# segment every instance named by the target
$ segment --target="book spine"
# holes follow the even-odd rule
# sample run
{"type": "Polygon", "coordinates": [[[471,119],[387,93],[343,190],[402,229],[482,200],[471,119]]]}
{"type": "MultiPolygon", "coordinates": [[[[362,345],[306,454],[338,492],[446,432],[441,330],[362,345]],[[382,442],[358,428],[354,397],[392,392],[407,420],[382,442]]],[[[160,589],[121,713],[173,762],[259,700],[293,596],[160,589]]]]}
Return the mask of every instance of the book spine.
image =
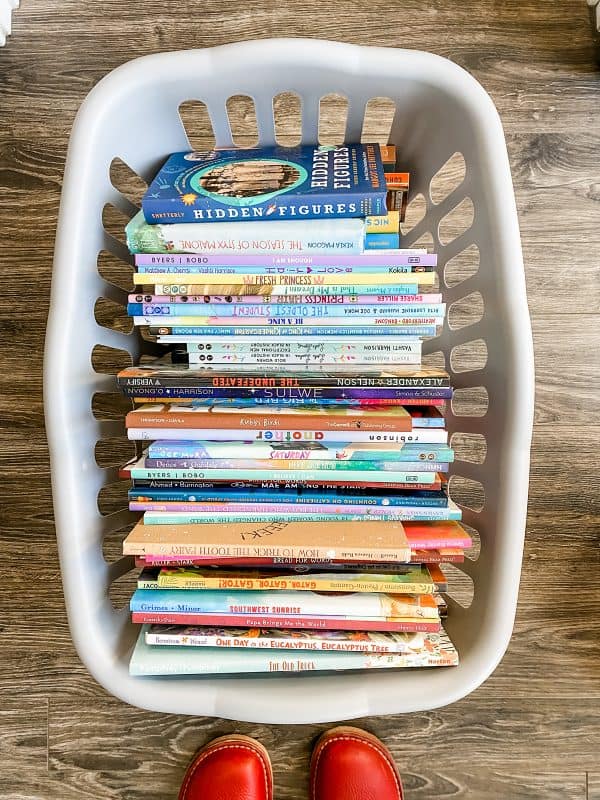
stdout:
{"type": "Polygon", "coordinates": [[[130,675],[137,676],[229,674],[244,673],[269,674],[278,673],[287,675],[308,672],[397,668],[451,666],[458,664],[458,657],[454,649],[448,648],[441,654],[420,653],[416,654],[389,653],[385,654],[316,652],[300,653],[295,655],[279,653],[275,651],[259,652],[265,658],[259,660],[239,659],[232,663],[226,658],[215,659],[212,655],[208,658],[171,658],[169,654],[161,654],[160,658],[134,655],[130,665],[130,675]]]}
{"type": "Polygon", "coordinates": [[[277,470],[271,469],[212,469],[208,470],[192,469],[162,469],[134,467],[129,470],[130,477],[134,479],[200,480],[205,479],[234,481],[238,480],[273,481],[325,481],[333,483],[362,482],[373,484],[385,483],[391,486],[398,484],[425,484],[437,482],[436,472],[396,472],[392,474],[378,470],[349,470],[344,472],[344,477],[337,480],[337,476],[326,470],[302,469],[277,470]]]}
{"type": "MultiPolygon", "coordinates": [[[[273,406],[281,408],[299,408],[303,406],[340,407],[340,399],[311,397],[297,399],[280,397],[266,398],[262,397],[252,398],[232,397],[230,398],[203,398],[208,401],[206,407],[215,408],[231,408],[240,409],[273,406]]],[[[388,398],[366,398],[344,399],[343,406],[354,411],[374,407],[383,413],[383,407],[401,407],[405,408],[426,407],[430,410],[444,405],[448,401],[443,398],[423,398],[406,396],[394,399],[388,398]]],[[[177,404],[190,400],[195,403],[203,403],[203,399],[185,396],[156,396],[151,393],[147,394],[135,391],[132,395],[134,402],[146,404],[151,403],[177,404]]]]}
{"type": "Polygon", "coordinates": [[[261,356],[239,353],[230,353],[213,352],[209,355],[202,353],[193,353],[189,355],[188,360],[189,365],[200,365],[208,363],[219,365],[229,365],[248,364],[260,366],[286,366],[290,365],[331,367],[340,364],[362,366],[397,366],[401,365],[410,366],[418,366],[421,362],[420,355],[409,353],[399,353],[395,356],[390,353],[371,353],[364,355],[352,355],[331,353],[315,354],[307,356],[293,355],[285,356],[281,355],[261,356]]]}
{"type": "Polygon", "coordinates": [[[301,304],[322,305],[369,305],[381,303],[396,303],[405,304],[412,308],[421,305],[438,305],[442,303],[442,295],[438,293],[420,294],[408,294],[404,295],[391,292],[387,288],[380,294],[327,295],[311,294],[295,296],[293,301],[282,300],[274,301],[267,295],[224,295],[214,294],[210,295],[200,294],[183,295],[178,293],[164,294],[133,293],[128,295],[128,303],[167,305],[171,304],[182,305],[198,305],[205,306],[210,304],[223,305],[263,305],[275,302],[292,302],[301,304]]]}
{"type": "MultiPolygon", "coordinates": [[[[336,651],[340,655],[363,653],[368,654],[405,654],[407,666],[417,659],[407,653],[408,645],[401,640],[390,639],[381,642],[375,641],[338,641],[315,636],[308,640],[298,639],[291,635],[286,637],[284,631],[278,631],[276,637],[264,634],[259,637],[239,637],[239,635],[190,633],[146,632],[145,637],[147,645],[166,646],[210,647],[274,650],[280,649],[298,651],[327,652],[336,651]]],[[[366,659],[362,666],[367,667],[366,659]]]]}
{"type": "Polygon", "coordinates": [[[135,218],[126,227],[127,245],[131,253],[190,253],[201,254],[215,252],[234,255],[315,254],[361,254],[365,247],[365,224],[363,219],[319,219],[308,222],[301,221],[249,222],[228,223],[226,230],[221,223],[207,223],[200,225],[196,223],[150,224],[135,218]]]}
{"type": "Polygon", "coordinates": [[[367,231],[364,238],[364,247],[365,251],[382,250],[389,250],[398,249],[400,244],[400,237],[398,233],[384,233],[380,232],[376,233],[370,233],[367,231]]]}
{"type": "MultiPolygon", "coordinates": [[[[358,263],[353,265],[333,266],[315,266],[308,264],[289,264],[281,263],[276,266],[262,265],[215,266],[201,265],[181,266],[169,268],[163,265],[149,266],[137,265],[138,274],[147,276],[160,275],[196,275],[200,277],[199,284],[206,280],[206,276],[219,276],[225,280],[211,282],[216,283],[242,279],[243,283],[252,284],[255,277],[258,283],[268,283],[270,277],[285,277],[312,276],[319,279],[323,276],[334,278],[338,276],[346,282],[348,277],[365,275],[384,276],[402,276],[399,280],[406,280],[405,276],[435,273],[435,264],[416,264],[407,259],[403,263],[375,265],[358,263]]],[[[376,238],[382,240],[388,237],[372,235],[376,238]]],[[[334,279],[329,283],[336,283],[334,279]]]]}
{"type": "Polygon", "coordinates": [[[246,390],[313,389],[322,391],[335,390],[336,395],[340,390],[362,392],[372,391],[384,397],[397,395],[401,392],[408,396],[414,391],[416,398],[430,392],[432,396],[450,397],[452,392],[447,374],[406,374],[379,374],[371,377],[367,374],[339,374],[316,371],[307,374],[299,373],[293,375],[263,376],[255,373],[247,374],[244,369],[234,372],[211,368],[195,370],[187,370],[182,374],[164,374],[157,370],[151,370],[145,373],[134,369],[132,374],[127,370],[118,374],[117,379],[120,386],[135,388],[140,385],[154,384],[154,387],[173,388],[185,387],[215,389],[246,390]]]}
{"type": "MultiPolygon", "coordinates": [[[[142,545],[130,543],[126,537],[123,543],[123,555],[137,555],[168,556],[176,555],[178,550],[185,549],[185,558],[204,556],[208,558],[243,558],[247,557],[258,558],[302,558],[306,556],[306,548],[301,545],[281,545],[253,543],[250,549],[247,545],[224,545],[220,543],[191,543],[153,542],[142,545]]],[[[410,560],[411,546],[399,546],[392,549],[383,549],[375,547],[369,547],[362,550],[347,549],[324,546],[324,547],[310,547],[311,558],[326,561],[334,560],[364,562],[384,562],[405,563],[410,560]]]]}
{"type": "Polygon", "coordinates": [[[271,297],[302,297],[305,303],[308,296],[320,302],[324,298],[336,296],[349,297],[389,296],[394,303],[398,297],[398,302],[410,302],[409,298],[421,298],[420,302],[441,302],[441,295],[420,293],[418,284],[413,283],[390,286],[371,285],[363,285],[356,287],[350,284],[344,286],[300,285],[285,285],[273,286],[266,284],[259,285],[219,284],[161,283],[154,283],[154,276],[148,283],[153,289],[154,294],[169,297],[201,295],[210,299],[215,296],[228,297],[239,297],[245,302],[250,302],[249,297],[263,298],[256,302],[271,302],[271,297]],[[440,298],[428,300],[423,298],[440,298]]]}
{"type": "Polygon", "coordinates": [[[431,461],[447,462],[454,460],[454,451],[446,445],[432,445],[428,446],[409,444],[395,445],[385,449],[380,446],[369,449],[368,447],[352,450],[353,445],[345,441],[337,446],[333,443],[313,449],[312,444],[308,447],[301,442],[297,444],[297,450],[287,446],[285,451],[269,440],[252,444],[243,441],[218,444],[205,436],[205,441],[199,440],[183,442],[156,441],[149,446],[147,453],[151,459],[175,459],[248,458],[262,460],[287,460],[324,461],[350,463],[358,461],[408,461],[412,462],[431,461]]]}
{"type": "MultiPolygon", "coordinates": [[[[283,520],[290,522],[305,521],[336,521],[340,522],[373,519],[381,521],[439,521],[460,520],[462,516],[460,509],[456,508],[407,507],[399,506],[383,509],[362,506],[355,512],[349,507],[330,506],[318,507],[314,505],[297,506],[272,504],[264,504],[268,511],[240,510],[219,508],[217,503],[212,510],[198,512],[192,508],[193,504],[181,503],[170,503],[166,509],[165,504],[148,502],[144,503],[130,502],[129,509],[135,511],[145,511],[144,524],[206,524],[235,522],[267,522],[283,520]]],[[[241,508],[244,504],[230,504],[241,508]]]]}
{"type": "Polygon", "coordinates": [[[390,572],[399,567],[403,568],[409,563],[425,565],[430,564],[436,565],[444,561],[459,563],[464,560],[464,553],[460,549],[424,550],[412,551],[409,562],[352,562],[346,561],[342,562],[322,559],[290,558],[241,558],[213,557],[167,556],[150,554],[135,557],[136,566],[144,568],[169,567],[194,567],[221,566],[229,568],[250,567],[255,568],[280,570],[284,568],[291,569],[326,569],[332,571],[363,571],[369,569],[374,569],[390,572]]]}
{"type": "MultiPolygon", "coordinates": [[[[156,411],[146,412],[142,409],[127,413],[126,420],[127,427],[139,425],[148,428],[172,428],[201,430],[211,428],[223,430],[247,431],[251,432],[267,428],[276,431],[288,422],[286,415],[265,409],[259,412],[235,414],[219,411],[214,407],[210,413],[203,413],[167,411],[156,411]]],[[[298,431],[323,432],[336,431],[345,435],[349,432],[358,431],[377,434],[382,432],[403,433],[410,433],[413,423],[412,416],[380,413],[349,415],[349,416],[306,413],[300,411],[288,417],[298,431]]],[[[422,416],[420,422],[428,418],[422,416]]]]}
{"type": "Polygon", "coordinates": [[[313,461],[297,459],[292,460],[278,459],[208,458],[202,459],[152,458],[146,457],[144,463],[145,467],[149,469],[237,469],[282,470],[302,471],[307,470],[320,472],[381,471],[395,473],[401,471],[444,472],[448,470],[448,462],[380,461],[350,461],[346,462],[330,461],[313,461]]]}
{"type": "Polygon", "coordinates": [[[134,382],[141,379],[119,378],[118,383],[123,393],[129,396],[161,398],[165,395],[172,400],[193,398],[206,399],[231,398],[236,400],[251,399],[258,405],[262,401],[300,401],[304,403],[318,403],[324,400],[344,401],[345,402],[370,400],[376,403],[386,400],[394,400],[400,403],[409,403],[420,400],[444,400],[452,398],[452,391],[450,387],[419,389],[408,387],[389,388],[331,387],[312,386],[259,388],[254,389],[246,388],[183,385],[174,381],[157,378],[153,386],[134,382]]]}
{"type": "Polygon", "coordinates": [[[331,501],[323,503],[300,503],[283,501],[275,494],[270,497],[257,498],[253,500],[236,502],[226,499],[213,502],[204,502],[202,498],[195,501],[165,501],[161,499],[129,499],[129,510],[168,513],[182,513],[200,515],[206,515],[214,513],[275,514],[293,514],[316,513],[328,516],[330,521],[332,515],[347,514],[364,518],[374,517],[378,519],[387,515],[399,516],[406,520],[417,520],[422,516],[424,521],[460,519],[461,513],[459,508],[453,505],[401,504],[392,505],[342,504],[331,501]]]}
{"type": "MultiPolygon", "coordinates": [[[[222,514],[215,511],[204,513],[188,512],[173,510],[166,511],[156,510],[145,511],[144,523],[153,525],[192,524],[210,524],[234,522],[244,523],[285,521],[290,522],[347,522],[364,521],[368,519],[375,519],[379,521],[446,521],[450,519],[460,519],[460,511],[449,509],[427,509],[419,508],[413,509],[397,507],[378,514],[371,512],[350,513],[346,507],[336,512],[328,511],[320,514],[314,506],[306,506],[294,511],[276,509],[270,512],[239,512],[221,509],[222,514]]],[[[143,510],[144,504],[130,503],[130,510],[143,510]]]]}
{"type": "MultiPolygon", "coordinates": [[[[290,442],[297,441],[344,442],[350,439],[354,442],[392,443],[419,442],[425,444],[435,443],[444,444],[448,441],[448,432],[440,428],[422,428],[409,433],[400,433],[388,432],[373,434],[366,431],[329,431],[265,430],[248,431],[241,429],[235,431],[220,429],[202,429],[202,438],[212,441],[228,441],[237,438],[237,434],[246,441],[267,441],[290,442]]],[[[127,432],[129,440],[154,440],[185,441],[198,439],[200,429],[186,428],[171,428],[129,427],[127,432]]]]}
{"type": "Polygon", "coordinates": [[[181,267],[243,267],[277,268],[292,266],[318,268],[353,267],[357,266],[384,267],[409,266],[414,267],[437,267],[437,255],[410,249],[406,250],[399,249],[392,253],[355,255],[345,253],[336,255],[286,253],[280,254],[253,255],[204,253],[200,254],[135,254],[135,266],[156,267],[165,272],[170,271],[178,272],[181,267]]]}
{"type": "Polygon", "coordinates": [[[411,320],[424,319],[430,322],[443,319],[445,312],[445,304],[431,305],[387,305],[381,304],[359,305],[299,303],[255,304],[163,304],[131,302],[126,305],[129,316],[164,317],[198,316],[203,317],[236,317],[252,319],[257,318],[279,317],[328,318],[344,319],[355,317],[365,318],[376,317],[393,317],[399,319],[406,317],[411,320]]]}
{"type": "Polygon", "coordinates": [[[337,578],[326,578],[315,575],[299,575],[289,577],[277,575],[271,578],[267,577],[254,578],[250,577],[222,577],[160,574],[157,582],[160,589],[179,590],[211,590],[290,591],[343,592],[407,594],[411,595],[432,594],[436,588],[433,582],[414,581],[404,583],[392,580],[344,580],[343,573],[337,578]]]}
{"type": "Polygon", "coordinates": [[[375,216],[367,216],[365,230],[367,235],[376,233],[383,234],[398,234],[400,223],[400,218],[399,211],[391,210],[387,214],[375,216]]]}
{"type": "Polygon", "coordinates": [[[317,616],[293,617],[270,615],[262,615],[255,617],[251,615],[185,613],[151,612],[131,612],[132,622],[140,624],[164,624],[254,627],[335,630],[354,630],[400,632],[439,632],[441,627],[440,622],[431,620],[416,620],[394,621],[382,619],[349,619],[338,617],[321,617],[317,616]]]}
{"type": "Polygon", "coordinates": [[[218,491],[202,490],[177,490],[148,489],[141,491],[133,489],[129,490],[128,497],[131,502],[140,504],[153,503],[165,510],[172,504],[183,504],[189,507],[181,510],[194,510],[193,505],[201,511],[207,503],[216,510],[236,504],[241,504],[250,508],[262,503],[283,503],[295,508],[318,506],[322,510],[331,507],[343,509],[346,505],[358,510],[364,507],[374,513],[380,509],[387,509],[397,507],[432,507],[445,509],[449,503],[446,495],[435,496],[433,492],[426,492],[401,495],[388,494],[379,496],[375,493],[361,495],[346,493],[342,490],[322,493],[316,492],[310,495],[275,488],[265,489],[218,491]]]}
{"type": "Polygon", "coordinates": [[[367,272],[351,272],[319,274],[298,274],[242,273],[225,272],[205,273],[179,271],[175,272],[134,273],[133,278],[135,284],[141,286],[174,283],[217,285],[229,284],[242,286],[246,285],[257,286],[298,286],[302,287],[315,286],[348,286],[361,287],[360,293],[355,289],[354,294],[363,293],[362,285],[387,286],[398,279],[404,284],[424,285],[433,286],[438,275],[433,271],[423,271],[407,270],[401,267],[382,269],[380,268],[372,269],[367,272]]]}
{"type": "MultiPolygon", "coordinates": [[[[171,336],[184,343],[197,340],[202,341],[209,336],[246,336],[255,340],[257,336],[278,337],[340,337],[388,336],[413,338],[420,336],[427,337],[437,335],[437,325],[423,325],[415,326],[386,324],[385,331],[382,325],[362,326],[303,326],[302,321],[298,325],[286,323],[282,325],[278,323],[266,326],[231,325],[229,319],[225,325],[195,325],[187,323],[183,325],[156,326],[156,319],[140,317],[133,320],[135,325],[148,325],[148,333],[152,336],[164,337],[171,336]]],[[[170,341],[176,341],[172,337],[170,341]]]]}

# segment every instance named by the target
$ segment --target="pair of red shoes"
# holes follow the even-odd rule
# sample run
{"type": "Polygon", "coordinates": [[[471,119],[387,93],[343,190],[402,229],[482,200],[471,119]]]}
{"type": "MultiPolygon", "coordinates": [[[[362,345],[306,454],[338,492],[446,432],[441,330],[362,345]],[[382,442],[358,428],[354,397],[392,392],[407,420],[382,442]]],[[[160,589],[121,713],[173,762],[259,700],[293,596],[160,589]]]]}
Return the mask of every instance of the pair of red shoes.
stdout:
{"type": "MultiPolygon", "coordinates": [[[[323,734],[318,741],[312,755],[310,769],[310,800],[402,800],[403,794],[400,776],[389,751],[375,736],[353,727],[337,727],[323,734]]],[[[273,800],[273,784],[270,760],[266,749],[254,739],[238,734],[215,739],[200,751],[187,770],[179,795],[179,800],[273,800]]]]}

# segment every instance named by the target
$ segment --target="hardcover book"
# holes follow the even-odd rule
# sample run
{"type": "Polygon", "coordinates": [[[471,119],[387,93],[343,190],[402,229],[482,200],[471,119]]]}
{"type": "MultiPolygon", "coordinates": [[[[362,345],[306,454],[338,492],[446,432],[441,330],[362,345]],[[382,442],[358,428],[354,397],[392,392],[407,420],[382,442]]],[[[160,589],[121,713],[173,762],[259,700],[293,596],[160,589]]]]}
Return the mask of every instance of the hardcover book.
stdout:
{"type": "Polygon", "coordinates": [[[417,654],[403,653],[378,654],[349,652],[315,652],[293,655],[288,652],[279,652],[258,648],[233,647],[229,648],[212,647],[158,647],[147,644],[145,640],[148,628],[144,627],[140,632],[130,663],[130,674],[135,676],[172,675],[275,673],[285,675],[310,671],[421,667],[452,666],[458,664],[458,654],[448,638],[441,630],[438,638],[428,639],[431,645],[417,654]]]}
{"type": "Polygon", "coordinates": [[[401,522],[360,521],[342,524],[305,522],[299,523],[274,522],[270,523],[238,523],[203,526],[194,525],[152,526],[137,523],[123,542],[123,555],[169,555],[221,557],[266,557],[319,558],[331,560],[406,562],[410,560],[410,549],[401,522]]]}
{"type": "Polygon", "coordinates": [[[120,387],[129,388],[147,386],[170,388],[188,386],[224,389],[300,388],[304,387],[382,389],[389,388],[418,389],[422,390],[450,388],[449,374],[444,369],[401,367],[384,370],[352,369],[341,367],[321,371],[310,367],[297,366],[292,373],[282,370],[269,371],[268,375],[262,370],[251,367],[225,367],[205,365],[199,367],[173,363],[169,357],[156,360],[148,365],[124,368],[117,375],[117,381],[120,387]]]}
{"type": "MultiPolygon", "coordinates": [[[[186,403],[145,405],[127,414],[126,427],[173,427],[191,429],[214,428],[232,430],[278,429],[284,427],[293,427],[299,430],[375,431],[411,431],[413,426],[411,415],[401,406],[379,409],[333,406],[289,406],[262,408],[248,407],[232,404],[203,403],[191,401],[186,403]]],[[[419,419],[430,417],[443,422],[443,417],[437,412],[431,413],[424,409],[422,415],[415,411],[415,417],[419,419]]]]}
{"type": "Polygon", "coordinates": [[[130,601],[133,623],[182,624],[243,627],[266,627],[316,629],[407,631],[440,631],[440,618],[437,604],[432,595],[383,595],[366,593],[362,594],[320,594],[308,592],[250,592],[229,593],[225,591],[210,591],[145,590],[137,589],[130,601]]]}
{"type": "Polygon", "coordinates": [[[277,591],[189,589],[184,592],[174,589],[159,589],[153,590],[136,589],[130,601],[130,610],[134,612],[186,614],[193,613],[204,614],[208,613],[231,614],[341,617],[347,619],[354,617],[391,620],[398,618],[438,619],[437,605],[431,594],[391,594],[367,592],[331,592],[275,590],[277,591]]]}
{"type": "Polygon", "coordinates": [[[432,655],[443,635],[443,630],[438,634],[410,633],[388,633],[357,631],[347,631],[244,628],[213,628],[201,626],[149,625],[146,634],[146,643],[150,645],[200,647],[217,647],[247,649],[303,650],[348,653],[400,653],[411,654],[417,661],[417,656],[432,655]]]}
{"type": "Polygon", "coordinates": [[[150,185],[142,200],[143,213],[148,222],[192,222],[196,223],[280,219],[315,219],[385,215],[387,188],[379,146],[375,144],[351,144],[334,147],[328,146],[268,147],[245,149],[225,149],[173,153],[167,160],[150,185]]]}
{"type": "Polygon", "coordinates": [[[240,570],[211,570],[198,567],[161,568],[157,576],[146,570],[138,578],[138,588],[152,588],[190,590],[225,590],[298,591],[329,592],[359,592],[403,594],[432,594],[436,587],[427,566],[408,564],[393,574],[349,572],[343,573],[313,572],[306,574],[287,572],[240,570]],[[157,586],[143,584],[152,584],[153,578],[157,586]]]}
{"type": "Polygon", "coordinates": [[[422,445],[413,443],[351,442],[330,443],[321,441],[289,442],[275,441],[255,442],[239,441],[215,441],[201,440],[174,442],[167,440],[159,440],[150,444],[147,453],[150,458],[163,459],[184,459],[241,458],[246,459],[328,461],[338,462],[367,461],[454,461],[454,451],[446,445],[422,445]]]}

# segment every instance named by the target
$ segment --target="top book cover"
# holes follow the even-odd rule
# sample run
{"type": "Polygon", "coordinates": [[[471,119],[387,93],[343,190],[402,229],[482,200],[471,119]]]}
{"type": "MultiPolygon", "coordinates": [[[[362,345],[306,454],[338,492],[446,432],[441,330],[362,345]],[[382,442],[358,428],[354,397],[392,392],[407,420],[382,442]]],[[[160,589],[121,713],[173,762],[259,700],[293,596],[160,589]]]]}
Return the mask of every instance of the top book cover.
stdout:
{"type": "Polygon", "coordinates": [[[247,149],[228,149],[174,153],[169,157],[152,182],[142,200],[142,208],[145,219],[149,224],[188,222],[225,222],[251,220],[346,218],[386,214],[386,183],[380,148],[378,144],[350,144],[342,146],[301,146],[288,148],[277,146],[247,149]]]}

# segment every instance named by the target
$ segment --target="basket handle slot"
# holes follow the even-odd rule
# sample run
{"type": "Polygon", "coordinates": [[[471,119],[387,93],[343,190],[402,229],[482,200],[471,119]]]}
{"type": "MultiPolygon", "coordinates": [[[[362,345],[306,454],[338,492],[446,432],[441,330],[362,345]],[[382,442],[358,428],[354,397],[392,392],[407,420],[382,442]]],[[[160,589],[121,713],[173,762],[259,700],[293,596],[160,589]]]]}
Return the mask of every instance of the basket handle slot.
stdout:
{"type": "Polygon", "coordinates": [[[147,189],[148,184],[133,168],[119,157],[114,157],[109,166],[109,179],[116,192],[111,194],[109,200],[115,204],[127,201],[127,206],[134,210],[131,213],[124,209],[124,213],[128,216],[133,216],[140,207],[142,198],[147,189]]]}
{"type": "Polygon", "coordinates": [[[363,123],[361,135],[361,141],[366,143],[375,142],[386,145],[389,141],[396,115],[397,107],[395,102],[392,98],[384,96],[377,96],[369,99],[365,106],[363,123]]]}
{"type": "Polygon", "coordinates": [[[279,93],[272,98],[271,111],[275,140],[280,146],[298,146],[302,140],[302,100],[299,94],[291,91],[279,93]]]}
{"type": "Polygon", "coordinates": [[[318,142],[323,145],[340,145],[344,143],[346,139],[346,131],[349,103],[347,96],[335,93],[331,93],[320,97],[319,104],[318,142]]]}
{"type": "Polygon", "coordinates": [[[226,101],[226,109],[233,142],[235,147],[247,148],[254,147],[259,143],[259,136],[255,103],[254,98],[248,95],[231,95],[226,101]]]}
{"type": "Polygon", "coordinates": [[[438,170],[431,179],[429,185],[429,196],[432,202],[438,206],[445,200],[450,198],[463,183],[467,173],[467,167],[463,154],[456,150],[438,170]]]}
{"type": "Polygon", "coordinates": [[[190,150],[210,150],[214,148],[215,144],[215,136],[211,118],[206,104],[198,100],[191,99],[183,102],[179,105],[178,110],[181,123],[187,137],[190,150]]]}

